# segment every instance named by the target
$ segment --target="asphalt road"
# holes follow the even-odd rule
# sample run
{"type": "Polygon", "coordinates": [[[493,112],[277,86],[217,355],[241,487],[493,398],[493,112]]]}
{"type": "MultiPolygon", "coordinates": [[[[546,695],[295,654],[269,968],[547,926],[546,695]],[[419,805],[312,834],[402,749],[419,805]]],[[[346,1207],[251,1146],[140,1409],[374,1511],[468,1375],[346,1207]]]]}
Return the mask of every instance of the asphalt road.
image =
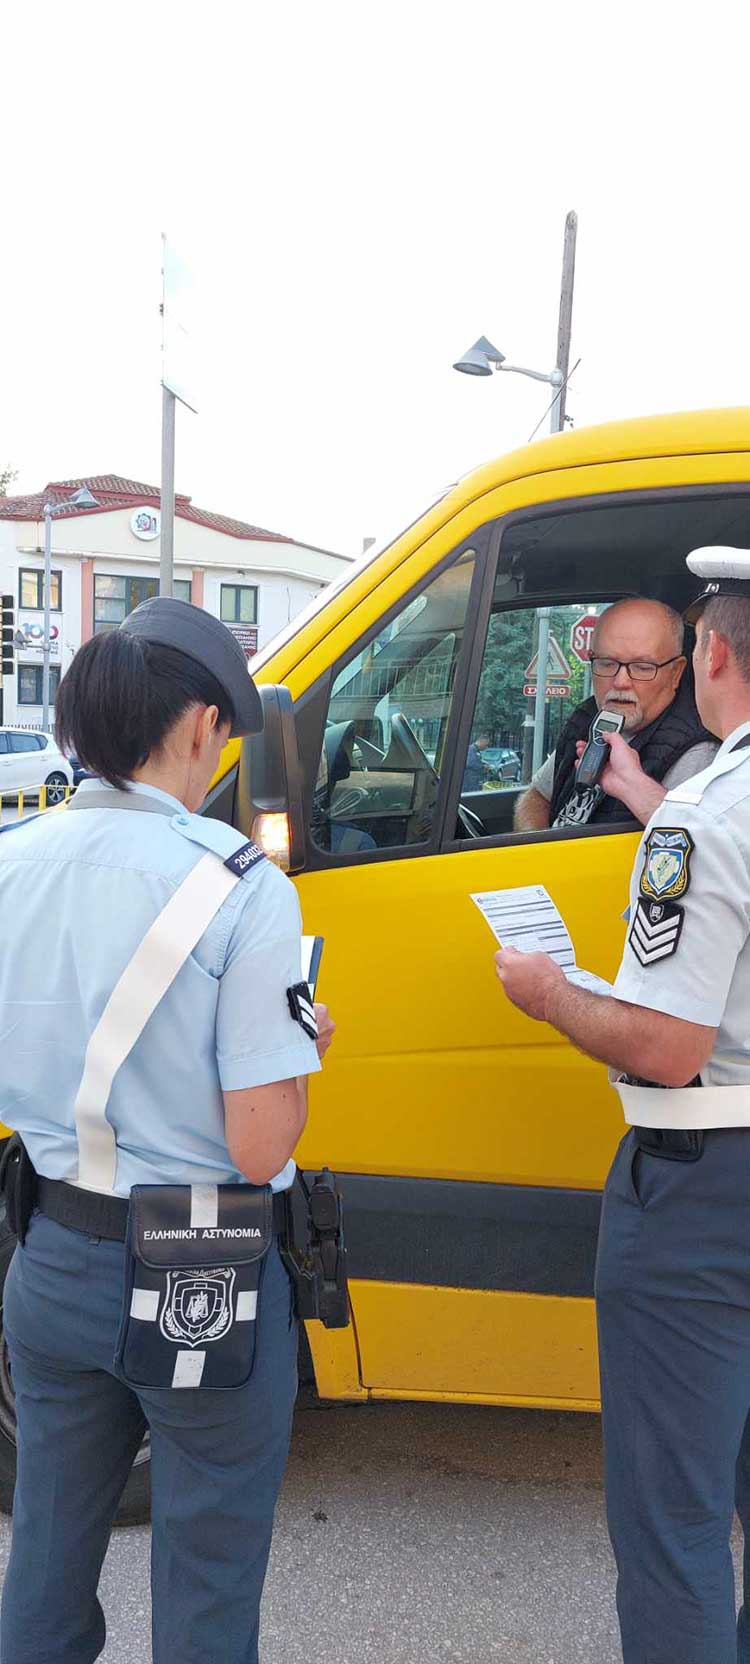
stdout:
{"type": "MultiPolygon", "coordinates": [[[[291,1459],[280,1502],[264,1603],[261,1664],[412,1664],[621,1664],[614,1610],[614,1578],[603,1508],[598,1417],[428,1404],[383,1404],[298,1411],[291,1459]]],[[[150,1664],[147,1527],[116,1531],[105,1564],[101,1594],[109,1626],[103,1664],[150,1664]]],[[[6,1520],[0,1526],[0,1570],[6,1565],[10,1532],[6,1520]]]]}

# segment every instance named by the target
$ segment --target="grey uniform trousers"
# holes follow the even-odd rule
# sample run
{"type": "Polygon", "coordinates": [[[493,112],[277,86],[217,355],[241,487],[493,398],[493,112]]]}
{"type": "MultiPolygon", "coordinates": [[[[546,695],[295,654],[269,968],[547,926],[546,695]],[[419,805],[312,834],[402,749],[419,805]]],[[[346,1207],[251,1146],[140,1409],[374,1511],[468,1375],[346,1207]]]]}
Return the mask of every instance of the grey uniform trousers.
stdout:
{"type": "Polygon", "coordinates": [[[156,1664],[258,1664],[258,1605],[267,1565],[275,1503],[287,1455],[296,1385],[297,1324],[292,1315],[290,1283],[274,1242],[265,1265],[259,1307],[255,1367],[247,1386],[220,1393],[197,1389],[131,1391],[112,1371],[123,1296],[123,1245],[83,1235],[34,1214],[24,1247],[16,1250],[6,1284],[4,1313],[18,1412],[18,1474],[14,1505],[12,1547],[3,1594],[0,1639],[1,1664],[92,1664],[104,1648],[105,1624],[96,1589],[114,1514],[146,1424],[151,1435],[153,1655],[156,1664]]]}
{"type": "MultiPolygon", "coordinates": [[[[596,1276],[608,1522],[618,1570],[617,1598],[624,1664],[750,1664],[750,1604],[743,1606],[736,1629],[733,1569],[729,1543],[735,1501],[747,1537],[750,1526],[750,1434],[746,1428],[750,1406],[750,1128],[704,1133],[702,1155],[695,1161],[670,1160],[641,1150],[632,1131],[622,1141],[605,1188],[596,1276]]],[[[750,1563],[745,1549],[745,1592],[750,1603],[750,1563]]]]}

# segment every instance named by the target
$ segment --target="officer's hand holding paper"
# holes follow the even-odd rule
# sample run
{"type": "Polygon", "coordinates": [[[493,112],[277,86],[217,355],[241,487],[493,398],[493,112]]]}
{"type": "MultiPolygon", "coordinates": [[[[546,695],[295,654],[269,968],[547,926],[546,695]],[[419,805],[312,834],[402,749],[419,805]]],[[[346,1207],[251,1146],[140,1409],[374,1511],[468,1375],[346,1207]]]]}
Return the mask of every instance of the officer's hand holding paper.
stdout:
{"type": "Polygon", "coordinates": [[[495,957],[496,972],[509,998],[528,1014],[543,1020],[549,986],[565,979],[596,994],[611,994],[611,985],[601,978],[577,966],[573,944],[564,921],[545,887],[540,884],[497,891],[474,893],[471,898],[482,913],[501,946],[495,957]]]}

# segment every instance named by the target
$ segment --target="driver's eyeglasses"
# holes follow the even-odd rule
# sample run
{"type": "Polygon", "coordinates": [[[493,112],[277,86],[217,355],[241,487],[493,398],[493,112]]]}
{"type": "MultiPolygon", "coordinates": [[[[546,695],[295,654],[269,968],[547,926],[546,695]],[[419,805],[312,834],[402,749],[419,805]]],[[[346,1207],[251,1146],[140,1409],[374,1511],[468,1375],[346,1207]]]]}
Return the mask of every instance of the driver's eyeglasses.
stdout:
{"type": "Polygon", "coordinates": [[[592,656],[590,661],[593,673],[598,675],[615,677],[621,669],[626,670],[631,681],[651,681],[655,679],[658,670],[682,658],[683,654],[677,654],[664,661],[656,662],[646,660],[625,662],[613,658],[598,656],[592,656]]]}

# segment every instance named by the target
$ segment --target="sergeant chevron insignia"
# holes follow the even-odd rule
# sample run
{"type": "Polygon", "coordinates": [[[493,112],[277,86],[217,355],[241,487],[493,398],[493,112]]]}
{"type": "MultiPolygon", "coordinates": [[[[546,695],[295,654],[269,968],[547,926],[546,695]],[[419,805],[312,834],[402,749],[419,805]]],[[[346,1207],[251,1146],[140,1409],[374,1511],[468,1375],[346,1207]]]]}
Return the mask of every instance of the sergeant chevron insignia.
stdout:
{"type": "Polygon", "coordinates": [[[627,939],[629,945],[642,966],[646,967],[673,954],[677,947],[683,923],[684,910],[678,903],[648,900],[638,898],[627,939]]]}
{"type": "Polygon", "coordinates": [[[309,986],[306,981],[302,981],[287,989],[287,999],[290,1013],[293,1019],[298,1022],[307,1036],[313,1040],[317,1039],[318,1033],[317,1020],[309,986]]]}

